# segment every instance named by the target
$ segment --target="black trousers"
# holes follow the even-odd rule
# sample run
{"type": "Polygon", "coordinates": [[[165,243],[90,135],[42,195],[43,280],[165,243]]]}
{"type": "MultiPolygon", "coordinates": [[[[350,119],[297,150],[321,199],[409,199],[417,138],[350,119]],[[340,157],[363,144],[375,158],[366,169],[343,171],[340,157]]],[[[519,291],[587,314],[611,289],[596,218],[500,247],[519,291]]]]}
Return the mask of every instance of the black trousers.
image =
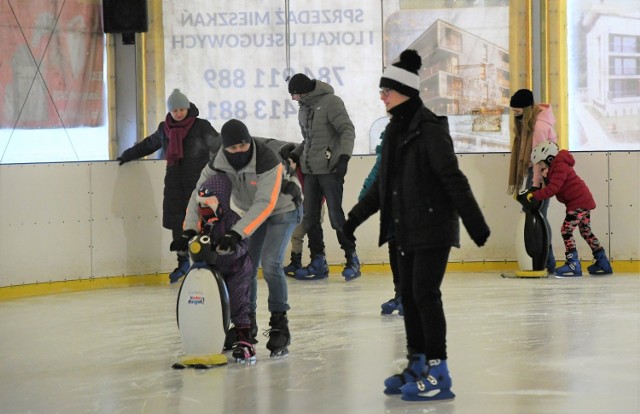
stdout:
{"type": "Polygon", "coordinates": [[[408,350],[415,353],[422,353],[426,355],[427,360],[436,359],[447,359],[446,342],[446,322],[441,295],[440,287],[445,273],[451,246],[407,252],[397,252],[397,256],[400,285],[404,310],[404,319],[408,350]]]}
{"type": "Polygon", "coordinates": [[[336,232],[337,238],[340,245],[347,255],[355,253],[355,244],[345,237],[342,230],[345,220],[345,215],[342,207],[344,178],[336,174],[321,174],[317,175],[305,175],[304,180],[304,215],[303,219],[304,227],[307,232],[311,257],[325,253],[324,235],[320,218],[323,197],[326,201],[331,226],[336,232]]]}

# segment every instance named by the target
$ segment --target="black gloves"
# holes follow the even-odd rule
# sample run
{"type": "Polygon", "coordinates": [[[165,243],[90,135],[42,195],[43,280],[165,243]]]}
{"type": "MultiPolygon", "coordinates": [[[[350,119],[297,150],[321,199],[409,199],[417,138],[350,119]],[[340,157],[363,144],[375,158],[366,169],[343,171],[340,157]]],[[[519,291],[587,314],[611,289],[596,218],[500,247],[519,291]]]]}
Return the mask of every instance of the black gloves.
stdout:
{"type": "Polygon", "coordinates": [[[119,160],[119,166],[120,166],[127,162],[128,161],[125,161],[122,157],[118,157],[117,160],[118,162],[119,160]]]}
{"type": "Polygon", "coordinates": [[[335,167],[332,172],[339,176],[344,178],[346,176],[348,164],[350,157],[347,155],[343,154],[341,155],[340,155],[336,164],[335,167]]]}
{"type": "Polygon", "coordinates": [[[292,152],[290,152],[288,156],[288,159],[292,160],[295,164],[299,164],[299,157],[296,153],[292,152]]]}
{"type": "Polygon", "coordinates": [[[189,229],[183,231],[180,239],[173,241],[170,245],[170,251],[186,251],[188,248],[188,244],[190,239],[197,235],[197,231],[189,229]]]}
{"type": "Polygon", "coordinates": [[[485,226],[485,228],[477,234],[473,235],[472,238],[475,243],[478,247],[482,247],[486,242],[490,234],[490,232],[489,228],[485,226]]]}
{"type": "Polygon", "coordinates": [[[291,195],[293,202],[299,207],[302,203],[302,193],[300,188],[298,184],[291,180],[286,180],[285,179],[286,183],[284,183],[281,191],[282,193],[291,195]]]}
{"type": "Polygon", "coordinates": [[[227,251],[232,252],[236,250],[239,242],[242,240],[242,237],[236,232],[232,230],[228,230],[223,237],[218,240],[216,244],[217,250],[222,251],[227,251]]]}
{"type": "Polygon", "coordinates": [[[342,228],[342,231],[345,237],[350,241],[355,243],[356,239],[354,233],[357,227],[357,226],[354,221],[350,218],[348,218],[345,222],[342,228]]]}
{"type": "Polygon", "coordinates": [[[538,210],[541,206],[542,202],[537,200],[533,197],[533,192],[538,190],[535,186],[523,193],[517,194],[516,197],[517,201],[522,205],[525,211],[534,211],[538,210]]]}
{"type": "Polygon", "coordinates": [[[282,146],[279,151],[279,154],[283,160],[287,161],[290,157],[290,153],[294,150],[296,149],[297,145],[293,143],[287,143],[282,146]]]}

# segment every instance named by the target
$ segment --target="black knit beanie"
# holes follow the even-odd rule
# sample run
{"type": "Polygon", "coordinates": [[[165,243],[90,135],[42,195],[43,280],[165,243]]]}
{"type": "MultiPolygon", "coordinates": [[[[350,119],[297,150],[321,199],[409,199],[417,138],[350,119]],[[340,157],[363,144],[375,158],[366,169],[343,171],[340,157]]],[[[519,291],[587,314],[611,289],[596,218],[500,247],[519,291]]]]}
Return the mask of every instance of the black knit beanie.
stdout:
{"type": "Polygon", "coordinates": [[[296,73],[290,80],[288,85],[288,89],[290,94],[305,94],[310,92],[315,89],[315,81],[310,79],[305,75],[301,73],[296,73]]]}
{"type": "Polygon", "coordinates": [[[510,107],[515,108],[523,108],[528,107],[534,104],[533,94],[530,90],[526,89],[520,89],[514,93],[510,100],[510,107]]]}
{"type": "Polygon", "coordinates": [[[418,71],[422,65],[422,58],[414,49],[407,49],[401,53],[399,61],[393,64],[385,70],[380,80],[379,87],[392,89],[403,95],[410,97],[415,97],[419,96],[420,90],[420,81],[418,71]]]}
{"type": "Polygon", "coordinates": [[[227,148],[231,146],[243,143],[251,143],[251,136],[245,124],[240,121],[236,119],[231,119],[224,124],[221,129],[221,137],[223,148],[227,148]]]}

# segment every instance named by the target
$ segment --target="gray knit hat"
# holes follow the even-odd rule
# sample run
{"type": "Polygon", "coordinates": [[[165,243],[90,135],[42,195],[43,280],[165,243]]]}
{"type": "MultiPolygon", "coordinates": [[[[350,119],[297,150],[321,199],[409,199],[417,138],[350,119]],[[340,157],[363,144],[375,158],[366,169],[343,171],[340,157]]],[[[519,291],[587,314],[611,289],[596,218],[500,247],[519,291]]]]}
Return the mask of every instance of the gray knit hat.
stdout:
{"type": "Polygon", "coordinates": [[[167,100],[167,105],[169,112],[178,109],[190,109],[190,104],[189,100],[186,95],[185,95],[178,89],[174,89],[173,91],[167,100]]]}

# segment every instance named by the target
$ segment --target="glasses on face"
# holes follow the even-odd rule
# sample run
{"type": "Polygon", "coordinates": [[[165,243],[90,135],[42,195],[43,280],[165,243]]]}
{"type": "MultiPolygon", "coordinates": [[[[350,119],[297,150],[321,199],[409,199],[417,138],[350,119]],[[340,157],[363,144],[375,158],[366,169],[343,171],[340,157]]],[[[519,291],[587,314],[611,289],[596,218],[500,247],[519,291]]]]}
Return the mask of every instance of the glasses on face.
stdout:
{"type": "Polygon", "coordinates": [[[388,97],[392,89],[388,88],[381,88],[379,92],[381,96],[386,97],[388,97]]]}

